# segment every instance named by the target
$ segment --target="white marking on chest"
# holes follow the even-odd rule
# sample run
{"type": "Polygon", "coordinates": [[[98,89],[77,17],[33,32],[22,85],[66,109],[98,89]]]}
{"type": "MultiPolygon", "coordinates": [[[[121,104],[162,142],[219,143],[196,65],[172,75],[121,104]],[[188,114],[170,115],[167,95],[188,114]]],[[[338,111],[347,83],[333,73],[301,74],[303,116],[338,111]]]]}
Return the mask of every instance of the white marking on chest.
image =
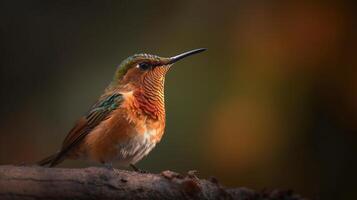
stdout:
{"type": "Polygon", "coordinates": [[[142,134],[138,134],[135,136],[126,140],[126,141],[121,143],[117,146],[118,150],[118,155],[116,159],[120,165],[127,166],[130,164],[134,164],[139,161],[145,156],[155,147],[156,143],[151,138],[156,134],[156,130],[150,130],[142,134]]]}

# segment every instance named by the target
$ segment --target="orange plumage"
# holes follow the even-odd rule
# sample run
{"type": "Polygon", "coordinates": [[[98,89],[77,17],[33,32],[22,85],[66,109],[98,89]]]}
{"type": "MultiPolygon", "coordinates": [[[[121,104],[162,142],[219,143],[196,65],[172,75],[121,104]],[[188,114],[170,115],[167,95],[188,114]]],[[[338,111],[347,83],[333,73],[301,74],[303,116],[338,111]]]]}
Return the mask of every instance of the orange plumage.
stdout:
{"type": "Polygon", "coordinates": [[[164,83],[166,74],[173,63],[187,56],[203,51],[205,49],[197,49],[169,58],[165,58],[147,54],[137,54],[123,61],[116,72],[113,81],[107,88],[104,93],[85,116],[79,120],[72,130],[68,134],[63,143],[60,151],[50,156],[39,162],[40,165],[45,165],[54,166],[66,159],[85,159],[92,160],[106,164],[110,164],[115,161],[124,166],[133,165],[150,152],[161,139],[163,135],[165,127],[164,83]]]}

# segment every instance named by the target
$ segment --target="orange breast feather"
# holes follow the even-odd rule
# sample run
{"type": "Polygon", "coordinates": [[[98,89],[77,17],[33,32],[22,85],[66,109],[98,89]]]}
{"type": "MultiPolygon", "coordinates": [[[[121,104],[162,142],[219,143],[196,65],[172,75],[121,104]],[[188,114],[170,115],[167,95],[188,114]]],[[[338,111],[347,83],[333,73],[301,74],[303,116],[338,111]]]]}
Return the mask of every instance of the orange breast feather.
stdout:
{"type": "Polygon", "coordinates": [[[99,125],[89,134],[86,137],[80,148],[81,150],[88,159],[100,162],[106,162],[115,160],[118,154],[120,144],[125,144],[129,145],[131,139],[138,135],[144,135],[142,134],[153,133],[149,135],[150,139],[154,144],[161,140],[164,130],[164,121],[163,123],[157,120],[153,120],[149,118],[139,108],[140,106],[131,92],[127,94],[124,94],[124,101],[120,107],[117,110],[113,111],[109,117],[99,125]]]}

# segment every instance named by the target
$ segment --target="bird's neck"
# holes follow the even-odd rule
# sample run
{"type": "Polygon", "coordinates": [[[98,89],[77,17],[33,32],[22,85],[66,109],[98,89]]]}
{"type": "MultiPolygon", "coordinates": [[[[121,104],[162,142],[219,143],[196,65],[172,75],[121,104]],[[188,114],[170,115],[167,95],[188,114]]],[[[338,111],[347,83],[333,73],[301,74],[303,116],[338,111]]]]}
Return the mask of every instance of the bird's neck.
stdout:
{"type": "Polygon", "coordinates": [[[168,69],[164,68],[159,69],[150,71],[147,75],[142,78],[140,86],[134,91],[134,95],[139,105],[139,109],[140,109],[148,116],[153,119],[161,120],[165,120],[165,110],[164,93],[164,89],[165,75],[168,69]]]}

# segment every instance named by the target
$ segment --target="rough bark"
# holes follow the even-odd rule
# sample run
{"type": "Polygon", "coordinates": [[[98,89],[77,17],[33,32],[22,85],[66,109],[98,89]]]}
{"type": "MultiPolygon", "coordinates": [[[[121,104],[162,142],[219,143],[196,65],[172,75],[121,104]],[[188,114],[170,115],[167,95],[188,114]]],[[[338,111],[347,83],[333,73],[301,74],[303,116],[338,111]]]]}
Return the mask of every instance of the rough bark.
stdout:
{"type": "Polygon", "coordinates": [[[74,199],[79,200],[96,199],[100,199],[104,200],[109,199],[235,199],[240,200],[273,199],[296,200],[303,199],[289,191],[270,191],[256,192],[252,190],[244,188],[225,188],[215,179],[206,180],[197,178],[193,172],[189,172],[184,175],[169,171],[165,171],[160,174],[146,174],[121,170],[114,170],[93,167],[82,169],[46,168],[41,167],[5,166],[0,166],[0,199],[44,199],[48,200],[53,199],[74,199]]]}

